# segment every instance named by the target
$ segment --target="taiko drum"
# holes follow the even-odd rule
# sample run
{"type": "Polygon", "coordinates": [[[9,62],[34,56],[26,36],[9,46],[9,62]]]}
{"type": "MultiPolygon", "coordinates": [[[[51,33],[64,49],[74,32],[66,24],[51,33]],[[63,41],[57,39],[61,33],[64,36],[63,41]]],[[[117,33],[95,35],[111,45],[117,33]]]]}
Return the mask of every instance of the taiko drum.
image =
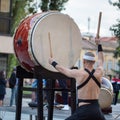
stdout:
{"type": "Polygon", "coordinates": [[[61,64],[69,68],[73,66],[79,58],[81,47],[81,34],[79,29],[77,25],[72,18],[68,15],[55,11],[51,11],[49,12],[37,13],[31,16],[26,17],[25,19],[21,21],[21,22],[16,30],[14,37],[14,48],[15,54],[21,65],[24,68],[28,71],[33,72],[35,66],[40,66],[44,68],[53,72],[57,72],[54,68],[49,65],[48,60],[50,56],[51,52],[54,58],[61,64]]]}

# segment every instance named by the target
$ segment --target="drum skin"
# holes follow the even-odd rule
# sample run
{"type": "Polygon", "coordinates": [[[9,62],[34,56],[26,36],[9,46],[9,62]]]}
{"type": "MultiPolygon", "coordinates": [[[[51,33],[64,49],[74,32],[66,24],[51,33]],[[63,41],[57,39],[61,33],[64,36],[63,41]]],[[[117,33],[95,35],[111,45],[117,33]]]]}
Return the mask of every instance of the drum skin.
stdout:
{"type": "Polygon", "coordinates": [[[16,30],[14,37],[14,43],[13,43],[15,54],[22,67],[24,68],[28,71],[33,72],[35,66],[40,66],[44,68],[53,72],[57,72],[54,68],[49,65],[48,60],[50,56],[50,55],[52,51],[53,58],[54,58],[61,64],[69,68],[73,67],[76,62],[79,58],[80,57],[81,43],[81,35],[80,31],[78,27],[72,18],[65,14],[55,11],[50,11],[48,12],[38,13],[27,17],[21,22],[16,30]],[[51,51],[50,49],[51,46],[51,51]]]}
{"type": "Polygon", "coordinates": [[[99,97],[99,102],[101,109],[109,108],[110,107],[113,100],[113,88],[111,83],[107,78],[103,77],[102,78],[102,85],[99,97]]]}

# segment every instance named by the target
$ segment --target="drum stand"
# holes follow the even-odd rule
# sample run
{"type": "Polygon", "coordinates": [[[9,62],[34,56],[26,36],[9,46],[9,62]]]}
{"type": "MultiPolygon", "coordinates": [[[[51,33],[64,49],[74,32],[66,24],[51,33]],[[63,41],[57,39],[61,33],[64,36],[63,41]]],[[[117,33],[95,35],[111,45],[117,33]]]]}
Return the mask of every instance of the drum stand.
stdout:
{"type": "Polygon", "coordinates": [[[49,102],[48,111],[48,120],[53,120],[53,109],[54,99],[54,95],[55,91],[64,91],[62,90],[66,91],[71,92],[71,114],[73,114],[76,109],[76,84],[74,79],[70,78],[67,77],[60,73],[56,72],[57,73],[49,71],[45,69],[40,66],[35,66],[34,71],[33,73],[28,72],[25,70],[20,66],[18,66],[17,69],[17,78],[19,79],[18,82],[18,94],[16,108],[16,116],[15,120],[21,120],[22,101],[23,90],[33,91],[32,88],[24,88],[23,85],[24,78],[34,78],[38,79],[37,92],[37,96],[38,100],[37,105],[37,120],[44,120],[43,113],[43,90],[49,90],[50,95],[49,96],[49,100],[48,104],[49,102]],[[71,81],[71,85],[70,89],[59,89],[55,88],[55,80],[57,79],[70,79],[71,81]],[[43,88],[42,81],[42,79],[46,79],[47,81],[49,78],[50,83],[50,87],[48,88],[43,88]]]}

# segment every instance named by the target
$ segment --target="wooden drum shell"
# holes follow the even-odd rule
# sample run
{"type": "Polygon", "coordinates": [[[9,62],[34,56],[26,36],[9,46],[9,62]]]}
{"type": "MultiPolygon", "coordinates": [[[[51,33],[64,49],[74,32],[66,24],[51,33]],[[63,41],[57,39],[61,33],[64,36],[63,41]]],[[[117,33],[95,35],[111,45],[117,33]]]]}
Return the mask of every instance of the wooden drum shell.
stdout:
{"type": "Polygon", "coordinates": [[[51,44],[52,52],[53,57],[63,65],[69,68],[73,67],[73,66],[79,58],[80,54],[81,46],[81,34],[79,29],[75,22],[67,15],[55,11],[52,11],[48,12],[38,13],[24,19],[20,24],[17,29],[14,36],[14,50],[17,58],[22,66],[23,67],[28,71],[32,71],[34,70],[34,66],[40,66],[44,68],[53,72],[57,72],[54,68],[49,65],[48,60],[50,56],[50,46],[49,39],[51,40],[51,44]],[[50,39],[49,36],[49,32],[50,34],[50,39]]]}

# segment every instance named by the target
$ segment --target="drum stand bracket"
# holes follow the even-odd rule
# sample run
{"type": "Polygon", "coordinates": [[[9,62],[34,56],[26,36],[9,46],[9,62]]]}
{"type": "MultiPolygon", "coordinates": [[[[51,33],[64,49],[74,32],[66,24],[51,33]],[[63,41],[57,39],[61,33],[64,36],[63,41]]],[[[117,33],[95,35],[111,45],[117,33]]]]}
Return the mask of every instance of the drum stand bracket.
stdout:
{"type": "MultiPolygon", "coordinates": [[[[18,94],[16,106],[16,116],[15,120],[21,120],[21,114],[22,104],[23,88],[23,84],[24,78],[31,78],[31,79],[33,78],[38,79],[37,88],[37,96],[38,100],[37,111],[37,120],[43,120],[44,116],[43,118],[43,92],[42,79],[46,79],[47,81],[49,78],[50,84],[50,91],[49,89],[50,94],[49,99],[48,116],[48,120],[53,120],[53,111],[54,95],[55,90],[56,92],[55,85],[55,80],[58,79],[70,79],[71,81],[71,85],[70,89],[66,90],[70,92],[71,92],[71,114],[73,114],[76,109],[76,84],[74,79],[70,78],[67,77],[60,73],[56,73],[46,70],[42,68],[40,67],[42,66],[35,66],[34,68],[34,72],[32,73],[33,72],[28,72],[20,66],[17,66],[17,70],[18,86],[18,94]]],[[[61,91],[63,90],[62,88],[61,91]]],[[[45,88],[44,89],[45,91],[45,88]]]]}

